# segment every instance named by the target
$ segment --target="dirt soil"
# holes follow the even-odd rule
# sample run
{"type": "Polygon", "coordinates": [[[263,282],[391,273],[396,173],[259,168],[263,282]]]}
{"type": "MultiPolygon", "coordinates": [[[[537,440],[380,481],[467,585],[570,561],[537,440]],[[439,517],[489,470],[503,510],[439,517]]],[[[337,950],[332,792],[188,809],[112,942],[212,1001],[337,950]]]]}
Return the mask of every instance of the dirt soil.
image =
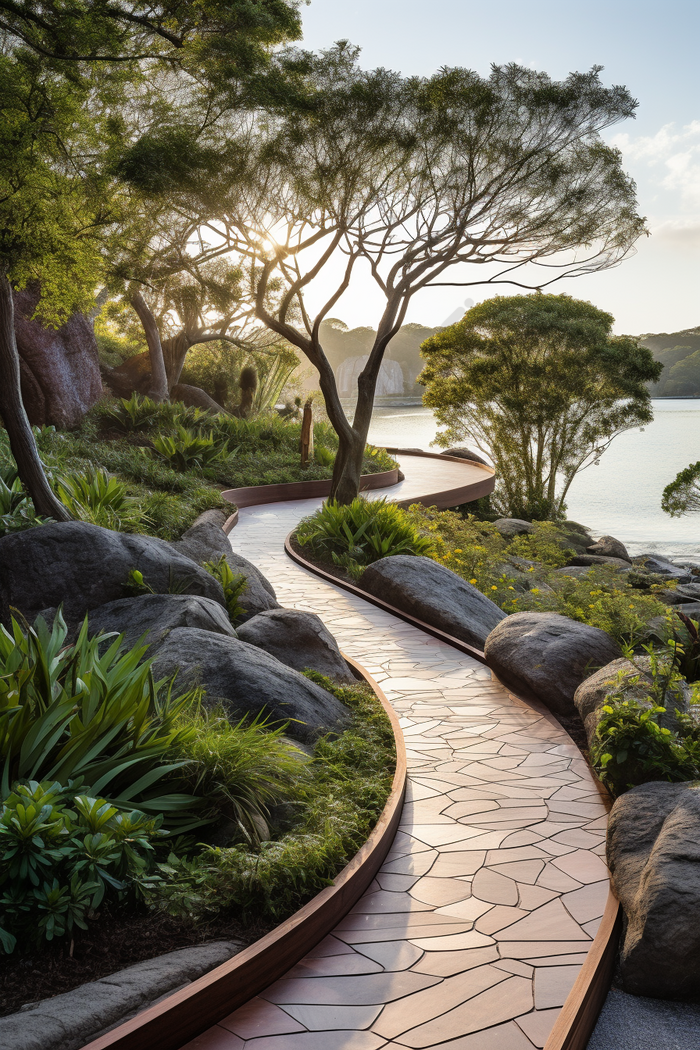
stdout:
{"type": "Polygon", "coordinates": [[[243,947],[253,942],[275,927],[273,923],[250,923],[245,925],[235,919],[219,919],[206,925],[191,923],[165,915],[142,912],[125,916],[103,915],[85,931],[77,930],[72,946],[70,936],[42,943],[37,950],[27,955],[0,956],[0,1017],[10,1014],[23,1005],[66,992],[79,985],[108,975],[133,964],[181,948],[218,940],[237,940],[243,947]]]}

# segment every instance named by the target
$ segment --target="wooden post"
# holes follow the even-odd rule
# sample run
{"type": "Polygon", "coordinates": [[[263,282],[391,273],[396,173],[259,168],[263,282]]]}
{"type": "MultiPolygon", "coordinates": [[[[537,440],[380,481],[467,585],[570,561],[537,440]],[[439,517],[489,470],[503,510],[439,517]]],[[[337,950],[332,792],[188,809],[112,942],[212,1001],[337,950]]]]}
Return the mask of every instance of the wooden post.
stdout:
{"type": "Polygon", "coordinates": [[[309,460],[313,455],[313,430],[312,407],[312,400],[310,397],[304,405],[302,423],[300,446],[301,456],[301,462],[302,470],[306,468],[309,460]]]}

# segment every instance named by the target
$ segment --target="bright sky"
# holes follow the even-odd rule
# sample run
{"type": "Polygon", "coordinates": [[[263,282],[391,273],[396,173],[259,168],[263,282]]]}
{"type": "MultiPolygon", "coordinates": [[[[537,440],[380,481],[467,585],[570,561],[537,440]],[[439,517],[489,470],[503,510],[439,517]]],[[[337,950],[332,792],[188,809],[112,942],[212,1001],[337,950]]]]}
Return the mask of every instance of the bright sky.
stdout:
{"type": "MultiPolygon", "coordinates": [[[[345,38],[362,47],[362,64],[369,68],[382,65],[407,74],[428,75],[443,65],[468,67],[488,75],[490,63],[518,62],[562,79],[570,72],[602,64],[604,84],[625,84],[640,103],[636,119],[613,128],[606,137],[622,149],[626,168],[637,182],[641,214],[646,216],[653,236],[638,244],[638,254],[613,270],[561,283],[561,289],[613,313],[619,333],[669,332],[700,325],[700,75],[699,71],[700,5],[697,0],[586,0],[586,4],[571,0],[428,0],[313,0],[304,11],[304,46],[317,50],[345,38]]],[[[469,296],[477,301],[495,294],[492,288],[428,290],[415,297],[407,320],[439,325],[469,296]]],[[[351,325],[376,325],[381,304],[368,281],[356,281],[332,312],[351,325]]],[[[497,290],[508,295],[507,285],[497,290]]]]}

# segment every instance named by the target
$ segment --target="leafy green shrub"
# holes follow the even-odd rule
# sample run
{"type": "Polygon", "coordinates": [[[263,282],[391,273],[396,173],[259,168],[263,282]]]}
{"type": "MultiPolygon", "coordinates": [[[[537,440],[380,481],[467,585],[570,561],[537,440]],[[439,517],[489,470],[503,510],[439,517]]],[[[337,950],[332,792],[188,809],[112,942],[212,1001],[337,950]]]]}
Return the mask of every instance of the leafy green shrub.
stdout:
{"type": "Polygon", "coordinates": [[[23,628],[13,619],[11,633],[0,626],[0,797],[8,797],[12,783],[22,780],[82,781],[91,791],[123,809],[135,805],[151,814],[165,814],[168,829],[180,831],[200,825],[202,800],[182,793],[172,775],[183,763],[172,760],[173,751],[186,743],[195,730],[179,720],[193,701],[193,693],[174,697],[171,684],[153,679],[150,661],[141,662],[147,649],[144,645],[120,652],[121,635],[108,645],[101,638],[88,639],[86,620],[74,645],[67,645],[67,628],[59,611],[50,629],[40,617],[34,626],[23,628]]]}
{"type": "Polygon", "coordinates": [[[572,548],[568,548],[562,544],[560,529],[555,522],[544,522],[533,522],[534,531],[514,537],[508,545],[508,553],[525,559],[542,562],[553,568],[564,567],[575,553],[572,548]]]}
{"type": "Polygon", "coordinates": [[[234,627],[247,611],[245,607],[241,605],[240,599],[247,586],[247,578],[242,574],[234,574],[226,559],[225,554],[216,562],[205,562],[203,567],[221,583],[224,593],[228,616],[234,627]]]}
{"type": "Polygon", "coordinates": [[[42,517],[36,514],[32,501],[28,496],[14,466],[6,466],[4,469],[0,468],[0,536],[50,522],[53,519],[42,517]]]}
{"type": "Polygon", "coordinates": [[[228,848],[209,848],[197,857],[183,859],[172,855],[160,869],[164,880],[154,886],[150,896],[153,905],[175,915],[186,915],[194,918],[231,909],[240,915],[281,919],[291,914],[332,880],[366,840],[383,809],[391,787],[395,764],[394,740],[389,720],[368,686],[338,687],[322,676],[307,671],[309,677],[333,693],[353,711],[353,723],[346,732],[321,738],[315,745],[312,761],[306,765],[306,779],[300,783],[296,794],[298,805],[292,807],[292,815],[280,829],[282,833],[275,841],[263,841],[256,849],[242,843],[228,848]]]}
{"type": "Polygon", "coordinates": [[[232,458],[236,450],[229,450],[226,444],[216,442],[211,431],[205,434],[198,433],[191,429],[178,425],[174,436],[162,436],[153,438],[153,447],[156,453],[168,462],[170,466],[179,471],[184,472],[194,467],[207,466],[224,457],[232,458]]]}
{"type": "Polygon", "coordinates": [[[127,495],[126,485],[99,468],[90,473],[67,475],[58,479],[55,485],[56,493],[61,501],[75,518],[106,528],[118,531],[130,531],[136,527],[149,524],[136,499],[127,495]]]}
{"type": "Polygon", "coordinates": [[[296,532],[296,540],[303,546],[307,546],[320,559],[345,568],[351,576],[357,577],[368,564],[385,557],[401,554],[430,556],[434,548],[430,539],[420,535],[408,516],[401,508],[383,499],[370,501],[359,497],[345,506],[328,500],[314,515],[302,521],[296,532]]]}
{"type": "Polygon", "coordinates": [[[160,404],[147,397],[135,393],[128,399],[122,398],[117,401],[115,405],[105,405],[100,412],[107,422],[126,432],[143,430],[148,428],[162,417],[162,410],[160,404]]]}
{"type": "Polygon", "coordinates": [[[12,952],[20,936],[25,943],[52,939],[72,932],[75,927],[87,929],[87,921],[106,896],[121,899],[140,884],[145,885],[148,871],[153,865],[152,840],[158,833],[160,818],[148,818],[138,811],[122,812],[105,800],[81,794],[78,785],[31,781],[15,784],[0,810],[0,887],[4,929],[0,929],[0,942],[7,953],[12,952]]]}

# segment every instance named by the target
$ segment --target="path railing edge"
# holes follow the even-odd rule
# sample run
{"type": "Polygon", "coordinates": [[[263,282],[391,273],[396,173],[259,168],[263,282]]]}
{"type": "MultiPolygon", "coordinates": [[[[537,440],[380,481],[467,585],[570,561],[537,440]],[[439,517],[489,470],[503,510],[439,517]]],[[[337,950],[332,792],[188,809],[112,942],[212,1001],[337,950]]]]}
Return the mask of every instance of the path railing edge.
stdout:
{"type": "MultiPolygon", "coordinates": [[[[599,927],[588,951],[586,960],[566,1000],[543,1050],[584,1050],[595,1026],[612,979],[622,922],[621,906],[610,887],[605,910],[599,927]]],[[[302,568],[386,611],[484,664],[487,663],[484,652],[361,589],[350,581],[342,580],[303,558],[291,545],[292,532],[285,539],[285,553],[302,568]]],[[[517,695],[508,684],[502,683],[513,698],[525,706],[533,708],[559,727],[562,732],[566,731],[541,701],[517,695]]],[[[608,808],[611,804],[610,796],[588,763],[594,782],[608,808]]]]}
{"type": "Polygon", "coordinates": [[[395,740],[396,764],[391,791],[381,815],[366,842],[331,884],[284,922],[235,956],[185,987],[86,1044],[81,1050],[177,1050],[258,994],[289,970],[326,936],[348,912],[367,889],[391,848],[400,820],[405,792],[407,768],[405,744],[397,715],[376,681],[358,662],[343,654],[360,678],[370,685],[390,720],[395,740]]]}

